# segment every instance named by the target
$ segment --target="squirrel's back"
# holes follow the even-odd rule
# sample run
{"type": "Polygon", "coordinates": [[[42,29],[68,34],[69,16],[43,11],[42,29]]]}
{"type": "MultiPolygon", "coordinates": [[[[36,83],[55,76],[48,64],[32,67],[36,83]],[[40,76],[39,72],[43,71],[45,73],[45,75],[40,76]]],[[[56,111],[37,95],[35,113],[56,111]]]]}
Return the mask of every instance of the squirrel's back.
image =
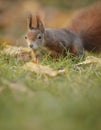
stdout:
{"type": "Polygon", "coordinates": [[[72,31],[79,35],[81,38],[83,43],[84,49],[85,49],[92,52],[92,51],[95,52],[101,52],[101,3],[98,3],[90,7],[88,7],[80,11],[76,16],[76,17],[73,18],[71,23],[68,28],[72,31]]]}

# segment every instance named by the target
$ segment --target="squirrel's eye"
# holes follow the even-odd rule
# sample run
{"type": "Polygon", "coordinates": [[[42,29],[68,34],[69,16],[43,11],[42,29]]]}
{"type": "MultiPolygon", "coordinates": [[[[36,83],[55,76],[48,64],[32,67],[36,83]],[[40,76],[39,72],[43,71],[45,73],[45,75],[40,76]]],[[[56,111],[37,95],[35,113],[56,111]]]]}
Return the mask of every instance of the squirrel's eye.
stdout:
{"type": "Polygon", "coordinates": [[[38,35],[38,39],[41,39],[42,38],[41,35],[38,35]]]}
{"type": "Polygon", "coordinates": [[[27,39],[27,36],[25,36],[25,39],[27,39]]]}

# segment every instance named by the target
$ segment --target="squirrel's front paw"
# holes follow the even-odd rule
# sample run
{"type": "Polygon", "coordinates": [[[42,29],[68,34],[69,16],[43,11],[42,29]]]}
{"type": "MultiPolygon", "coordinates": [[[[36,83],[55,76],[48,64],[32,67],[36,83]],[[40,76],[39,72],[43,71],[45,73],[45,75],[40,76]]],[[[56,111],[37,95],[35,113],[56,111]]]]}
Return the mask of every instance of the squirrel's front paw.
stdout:
{"type": "Polygon", "coordinates": [[[32,62],[36,63],[40,63],[42,60],[42,55],[38,55],[32,59],[32,62]]]}

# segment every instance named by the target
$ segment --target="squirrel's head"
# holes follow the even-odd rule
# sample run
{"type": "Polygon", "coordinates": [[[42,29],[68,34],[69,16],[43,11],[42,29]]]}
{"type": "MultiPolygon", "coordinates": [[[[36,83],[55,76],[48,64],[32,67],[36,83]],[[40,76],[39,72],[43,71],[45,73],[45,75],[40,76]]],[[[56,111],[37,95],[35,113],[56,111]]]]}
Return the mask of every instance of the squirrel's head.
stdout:
{"type": "Polygon", "coordinates": [[[30,14],[28,18],[28,24],[27,22],[28,26],[28,32],[25,37],[25,38],[27,42],[29,47],[30,47],[34,50],[36,50],[41,47],[43,47],[45,43],[44,42],[44,37],[45,31],[43,23],[38,15],[36,17],[36,26],[33,26],[32,23],[32,15],[30,14]]]}

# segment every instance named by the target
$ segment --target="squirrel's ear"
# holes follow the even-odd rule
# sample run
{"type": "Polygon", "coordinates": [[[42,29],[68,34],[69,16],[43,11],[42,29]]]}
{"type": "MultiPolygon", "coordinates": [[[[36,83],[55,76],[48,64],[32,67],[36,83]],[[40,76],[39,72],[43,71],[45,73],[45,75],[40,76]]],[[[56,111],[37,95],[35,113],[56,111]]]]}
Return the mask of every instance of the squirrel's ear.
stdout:
{"type": "Polygon", "coordinates": [[[37,15],[36,18],[37,24],[37,28],[41,30],[43,33],[45,29],[44,28],[43,22],[41,20],[39,15],[37,15]]]}
{"type": "Polygon", "coordinates": [[[32,14],[29,14],[28,17],[27,24],[27,28],[30,29],[32,28],[32,14]]]}

